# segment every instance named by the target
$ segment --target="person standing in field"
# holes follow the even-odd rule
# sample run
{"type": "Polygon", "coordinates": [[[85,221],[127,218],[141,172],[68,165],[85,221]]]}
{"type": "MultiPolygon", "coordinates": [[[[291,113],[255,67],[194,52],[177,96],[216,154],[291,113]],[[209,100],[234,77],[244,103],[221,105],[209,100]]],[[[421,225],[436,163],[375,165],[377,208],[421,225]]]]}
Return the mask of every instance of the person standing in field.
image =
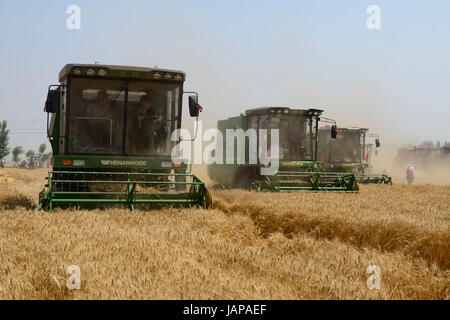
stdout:
{"type": "Polygon", "coordinates": [[[415,176],[415,172],[414,167],[410,164],[409,164],[406,170],[406,179],[408,183],[408,184],[412,184],[412,183],[414,180],[415,176]]]}

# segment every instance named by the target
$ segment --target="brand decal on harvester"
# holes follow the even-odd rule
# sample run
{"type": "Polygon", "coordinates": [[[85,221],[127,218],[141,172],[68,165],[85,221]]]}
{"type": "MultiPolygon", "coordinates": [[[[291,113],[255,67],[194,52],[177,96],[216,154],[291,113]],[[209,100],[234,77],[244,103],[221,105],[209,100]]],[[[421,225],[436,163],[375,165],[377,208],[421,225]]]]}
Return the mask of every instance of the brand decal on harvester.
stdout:
{"type": "Polygon", "coordinates": [[[101,164],[103,165],[122,166],[145,166],[147,165],[147,161],[131,160],[101,160],[101,164]]]}

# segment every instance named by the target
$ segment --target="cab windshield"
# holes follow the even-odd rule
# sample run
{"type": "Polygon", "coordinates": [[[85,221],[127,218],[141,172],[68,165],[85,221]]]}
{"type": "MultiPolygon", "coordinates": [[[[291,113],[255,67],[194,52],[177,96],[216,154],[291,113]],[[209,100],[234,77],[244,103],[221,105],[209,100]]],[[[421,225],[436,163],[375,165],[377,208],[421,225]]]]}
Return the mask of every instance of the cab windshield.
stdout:
{"type": "Polygon", "coordinates": [[[181,104],[180,99],[181,85],[135,80],[130,81],[77,78],[71,78],[68,106],[69,113],[68,128],[68,149],[71,154],[120,154],[141,156],[156,155],[169,156],[171,151],[171,132],[178,127],[181,104]]]}
{"type": "Polygon", "coordinates": [[[325,130],[321,129],[319,136],[319,160],[322,161],[334,163],[360,163],[362,159],[362,149],[361,136],[360,132],[351,132],[345,131],[337,133],[336,139],[330,139],[330,130],[325,130]]]}
{"type": "MultiPolygon", "coordinates": [[[[309,160],[313,160],[313,149],[312,142],[311,128],[309,124],[309,119],[302,116],[291,114],[264,114],[262,115],[250,117],[249,127],[256,129],[267,129],[267,142],[268,154],[270,157],[270,151],[271,139],[270,129],[279,129],[279,159],[296,161],[309,160]]],[[[314,125],[312,129],[314,130],[314,125]]]]}

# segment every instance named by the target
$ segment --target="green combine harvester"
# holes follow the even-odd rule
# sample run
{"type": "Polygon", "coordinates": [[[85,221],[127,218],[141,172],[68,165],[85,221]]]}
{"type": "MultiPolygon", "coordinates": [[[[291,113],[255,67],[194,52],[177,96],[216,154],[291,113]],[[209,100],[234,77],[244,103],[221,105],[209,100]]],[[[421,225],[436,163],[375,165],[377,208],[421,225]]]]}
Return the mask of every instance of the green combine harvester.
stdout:
{"type": "Polygon", "coordinates": [[[335,121],[321,116],[324,110],[312,109],[293,109],[286,107],[266,107],[246,110],[245,114],[224,120],[218,121],[218,130],[222,133],[223,139],[222,147],[216,144],[216,148],[214,152],[215,161],[208,166],[208,173],[210,178],[224,187],[247,189],[253,189],[257,191],[273,191],[277,192],[310,191],[359,192],[359,187],[354,173],[324,173],[322,169],[323,163],[317,161],[318,143],[318,128],[319,122],[333,122],[330,138],[335,137],[335,121]],[[279,129],[279,139],[278,171],[274,174],[262,174],[262,169],[268,167],[268,161],[263,161],[261,151],[266,145],[270,154],[271,129],[279,129]],[[227,139],[234,139],[229,143],[235,145],[233,155],[232,161],[227,161],[227,153],[231,149],[227,147],[227,139]],[[244,145],[245,155],[238,156],[237,146],[244,145]],[[236,130],[236,136],[227,136],[227,131],[236,130]],[[259,132],[263,129],[267,130],[266,136],[251,132],[259,132]],[[218,151],[217,148],[224,148],[218,151]]]}
{"type": "Polygon", "coordinates": [[[370,161],[373,151],[373,143],[367,143],[369,138],[375,138],[375,154],[377,154],[380,143],[379,136],[368,133],[369,129],[365,128],[336,128],[336,139],[330,139],[329,135],[332,129],[328,126],[319,129],[319,144],[318,159],[323,165],[323,170],[332,175],[337,172],[342,173],[354,173],[358,182],[364,184],[392,184],[392,178],[385,174],[371,174],[370,161]]]}
{"type": "Polygon", "coordinates": [[[190,167],[185,163],[172,161],[171,153],[174,146],[180,141],[180,137],[172,139],[172,132],[181,128],[183,94],[189,94],[189,114],[197,119],[201,108],[198,102],[198,95],[194,92],[183,92],[185,73],[178,71],[152,68],[91,64],[68,64],[59,73],[59,84],[49,86],[45,109],[47,116],[47,133],[53,152],[52,162],[53,168],[48,175],[48,182],[39,195],[39,209],[49,211],[57,207],[86,207],[90,208],[120,206],[125,206],[133,210],[137,207],[149,209],[175,205],[208,208],[212,205],[211,196],[204,183],[190,172],[190,167]]]}

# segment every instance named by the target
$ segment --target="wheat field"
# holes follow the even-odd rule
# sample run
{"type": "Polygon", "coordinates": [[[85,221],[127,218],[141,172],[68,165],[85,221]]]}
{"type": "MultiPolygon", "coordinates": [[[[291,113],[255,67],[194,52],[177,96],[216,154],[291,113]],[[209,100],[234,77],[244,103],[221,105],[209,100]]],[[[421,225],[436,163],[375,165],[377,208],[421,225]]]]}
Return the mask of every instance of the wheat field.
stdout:
{"type": "Polygon", "coordinates": [[[182,209],[171,208],[157,211],[99,210],[71,210],[40,213],[36,210],[37,196],[44,183],[46,169],[26,170],[8,168],[0,170],[0,299],[450,299],[450,186],[423,185],[361,186],[360,194],[306,193],[275,194],[232,190],[212,190],[214,203],[212,210],[182,209]],[[81,290],[69,290],[66,286],[67,266],[78,265],[81,271],[81,290]],[[381,289],[369,290],[367,268],[372,265],[380,267],[381,289]]]}

